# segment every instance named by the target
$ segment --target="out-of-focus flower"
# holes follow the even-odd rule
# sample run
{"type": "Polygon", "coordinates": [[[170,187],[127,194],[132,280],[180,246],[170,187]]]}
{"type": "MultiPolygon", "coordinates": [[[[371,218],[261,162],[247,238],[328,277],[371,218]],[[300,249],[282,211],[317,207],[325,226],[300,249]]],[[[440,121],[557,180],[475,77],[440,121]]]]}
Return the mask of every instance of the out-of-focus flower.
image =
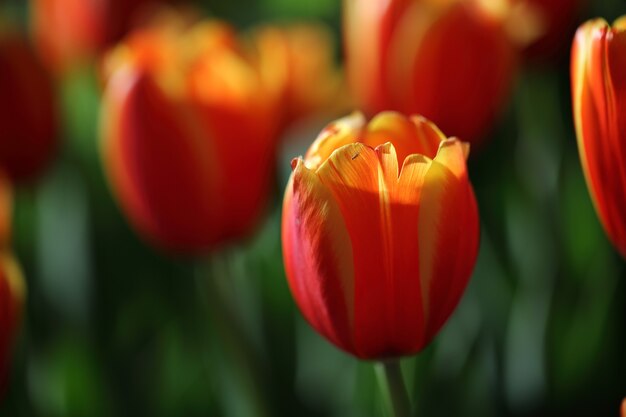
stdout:
{"type": "Polygon", "coordinates": [[[284,125],[313,114],[334,115],[346,110],[350,105],[342,74],[335,66],[333,40],[329,30],[322,26],[311,24],[296,24],[289,26],[265,26],[252,32],[251,40],[255,48],[256,64],[259,68],[264,81],[281,100],[284,125]]]}
{"type": "Polygon", "coordinates": [[[31,26],[38,49],[48,65],[57,72],[62,72],[78,64],[91,59],[113,42],[117,41],[132,27],[135,20],[155,2],[154,0],[30,0],[31,26]]]}
{"type": "Polygon", "coordinates": [[[21,312],[25,294],[25,285],[20,267],[12,255],[1,249],[0,254],[0,393],[3,393],[8,376],[11,352],[15,336],[21,317],[21,312]]]}
{"type": "Polygon", "coordinates": [[[231,27],[218,22],[204,22],[189,28],[168,25],[149,28],[133,34],[112,52],[105,66],[106,87],[102,112],[103,158],[111,185],[124,211],[141,234],[161,247],[180,252],[199,252],[247,234],[256,223],[267,199],[272,183],[277,131],[276,106],[278,102],[263,84],[259,73],[244,54],[231,27]]]}
{"type": "Polygon", "coordinates": [[[0,33],[0,169],[4,170],[14,182],[32,179],[44,169],[56,151],[57,145],[57,118],[53,86],[48,75],[37,59],[30,46],[20,35],[14,32],[0,33]]]}
{"type": "Polygon", "coordinates": [[[533,42],[528,45],[525,51],[526,55],[530,58],[538,60],[542,60],[554,58],[563,55],[574,32],[577,19],[583,0],[511,0],[523,3],[528,8],[528,12],[533,14],[540,36],[533,42]]]}
{"type": "Polygon", "coordinates": [[[509,9],[505,2],[496,1],[428,0],[345,0],[345,38],[348,78],[358,102],[370,115],[383,110],[395,110],[408,114],[423,114],[448,133],[477,144],[487,132],[507,97],[516,68],[518,47],[509,35],[509,9]],[[482,7],[487,2],[490,8],[482,7]]]}
{"type": "Polygon", "coordinates": [[[12,197],[11,186],[6,176],[0,171],[0,250],[6,248],[10,240],[11,230],[12,204],[12,197]]]}
{"type": "Polygon", "coordinates": [[[611,26],[601,18],[589,21],[579,28],[573,42],[571,61],[571,73],[573,112],[581,161],[590,192],[600,219],[610,239],[622,255],[626,257],[626,118],[622,117],[626,109],[626,17],[622,17],[611,26]]]}
{"type": "Polygon", "coordinates": [[[621,413],[622,417],[626,417],[626,398],[625,398],[622,403],[621,409],[621,413]]]}
{"type": "Polygon", "coordinates": [[[286,272],[292,293],[304,316],[317,331],[340,348],[362,359],[381,359],[413,354],[424,348],[436,334],[455,308],[468,282],[476,260],[479,241],[479,220],[475,198],[466,170],[467,144],[455,139],[448,139],[429,121],[417,116],[409,118],[390,112],[380,114],[367,123],[362,115],[355,114],[327,125],[304,157],[293,160],[293,172],[287,187],[283,205],[282,236],[286,272]]]}

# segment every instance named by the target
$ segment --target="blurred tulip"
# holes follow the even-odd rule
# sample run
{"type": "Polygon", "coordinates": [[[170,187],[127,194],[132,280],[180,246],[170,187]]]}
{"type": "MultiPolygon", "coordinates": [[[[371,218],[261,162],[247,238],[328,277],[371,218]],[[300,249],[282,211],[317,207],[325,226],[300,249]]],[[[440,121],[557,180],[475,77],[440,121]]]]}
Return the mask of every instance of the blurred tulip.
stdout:
{"type": "Polygon", "coordinates": [[[287,277],[294,297],[305,317],[314,328],[338,347],[362,359],[387,359],[416,353],[423,349],[439,331],[459,302],[475,264],[479,241],[479,220],[475,198],[466,170],[467,144],[455,139],[447,139],[432,123],[418,116],[407,118],[396,113],[380,113],[367,124],[362,115],[355,114],[328,125],[312,145],[305,156],[292,161],[293,171],[284,197],[282,227],[283,250],[287,277]]]}
{"type": "Polygon", "coordinates": [[[308,116],[321,113],[332,116],[350,108],[341,73],[335,68],[333,55],[334,51],[332,36],[325,27],[311,24],[295,24],[290,26],[266,26],[253,31],[252,40],[255,47],[257,63],[264,81],[281,98],[284,121],[282,125],[288,125],[295,121],[308,116]]]}
{"type": "Polygon", "coordinates": [[[538,24],[541,35],[525,49],[525,53],[529,58],[537,60],[542,60],[554,58],[564,55],[568,44],[574,32],[576,26],[576,22],[583,0],[513,0],[524,3],[528,6],[530,13],[533,13],[538,24]]]}
{"type": "MultiPolygon", "coordinates": [[[[504,18],[482,9],[477,1],[433,0],[393,0],[387,1],[345,0],[345,41],[348,77],[358,102],[370,115],[383,110],[395,110],[408,114],[423,114],[448,133],[477,144],[485,135],[499,112],[510,89],[517,62],[517,47],[508,35],[504,18]]],[[[507,15],[498,9],[499,15],[507,15]]]]}
{"type": "Polygon", "coordinates": [[[183,30],[172,27],[151,29],[133,34],[111,54],[107,64],[108,78],[101,117],[103,136],[103,157],[111,185],[123,209],[140,233],[159,246],[178,252],[198,252],[245,235],[256,223],[267,199],[272,183],[276,141],[275,101],[260,82],[260,76],[240,52],[232,28],[216,22],[208,22],[183,30]]]}
{"type": "Polygon", "coordinates": [[[20,321],[21,312],[25,294],[25,285],[21,270],[13,256],[3,251],[0,251],[0,394],[4,391],[5,386],[8,376],[11,349],[14,342],[15,335],[20,321]]]}
{"type": "Polygon", "coordinates": [[[54,93],[51,81],[26,41],[16,33],[0,34],[0,108],[0,167],[8,174],[12,181],[19,181],[32,179],[46,167],[57,148],[57,118],[54,93]]]}
{"type": "Polygon", "coordinates": [[[625,398],[622,403],[621,412],[622,417],[626,417],[626,398],[625,398]]]}
{"type": "Polygon", "coordinates": [[[11,186],[6,177],[0,171],[0,250],[6,248],[9,244],[11,232],[12,202],[11,186]]]}
{"type": "Polygon", "coordinates": [[[608,235],[621,254],[626,258],[626,119],[622,116],[626,108],[626,16],[621,18],[610,27],[606,21],[599,19],[588,21],[578,29],[573,44],[571,62],[571,73],[573,112],[581,160],[590,192],[600,219],[608,235]]]}
{"type": "Polygon", "coordinates": [[[63,72],[69,68],[86,60],[90,60],[111,43],[120,39],[132,26],[139,14],[147,9],[156,0],[30,0],[31,24],[34,37],[38,48],[46,63],[57,72],[63,72]]]}

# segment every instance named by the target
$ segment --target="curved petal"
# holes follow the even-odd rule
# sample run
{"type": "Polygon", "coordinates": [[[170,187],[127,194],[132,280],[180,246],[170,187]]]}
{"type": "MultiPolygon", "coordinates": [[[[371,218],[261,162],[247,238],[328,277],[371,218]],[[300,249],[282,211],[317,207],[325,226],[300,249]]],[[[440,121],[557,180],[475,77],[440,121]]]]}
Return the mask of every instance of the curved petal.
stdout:
{"type": "Polygon", "coordinates": [[[214,214],[220,202],[214,191],[218,159],[214,158],[207,139],[199,129],[190,114],[184,113],[184,107],[170,102],[146,73],[128,68],[116,73],[111,79],[105,93],[102,116],[104,159],[111,183],[124,209],[140,232],[164,247],[176,250],[201,250],[215,242],[216,228],[220,225],[214,214]]]}
{"type": "Polygon", "coordinates": [[[302,160],[298,160],[286,191],[283,208],[282,229],[282,238],[286,272],[292,293],[304,315],[311,325],[336,345],[349,352],[354,352],[353,332],[354,312],[354,272],[352,247],[344,219],[334,198],[315,173],[306,168],[302,160]]]}
{"type": "Polygon", "coordinates": [[[339,119],[331,123],[324,128],[310,147],[306,154],[304,159],[306,164],[309,169],[316,169],[325,162],[334,151],[344,145],[355,142],[359,142],[364,127],[366,123],[365,117],[359,112],[355,112],[350,115],[339,119]]]}
{"type": "Polygon", "coordinates": [[[467,150],[461,142],[453,139],[443,142],[437,155],[426,174],[423,186],[419,216],[420,275],[424,305],[426,328],[424,344],[428,343],[440,329],[457,305],[469,280],[477,257],[479,241],[479,224],[477,206],[472,188],[467,176],[465,161],[467,150]]]}
{"type": "Polygon", "coordinates": [[[626,225],[623,214],[626,206],[626,150],[623,146],[623,140],[626,134],[626,123],[620,118],[625,103],[620,92],[623,84],[619,72],[625,68],[622,53],[626,52],[623,31],[612,31],[604,20],[598,19],[586,23],[577,31],[572,50],[572,95],[577,136],[581,160],[585,174],[596,209],[607,233],[622,254],[626,255],[626,225]]]}

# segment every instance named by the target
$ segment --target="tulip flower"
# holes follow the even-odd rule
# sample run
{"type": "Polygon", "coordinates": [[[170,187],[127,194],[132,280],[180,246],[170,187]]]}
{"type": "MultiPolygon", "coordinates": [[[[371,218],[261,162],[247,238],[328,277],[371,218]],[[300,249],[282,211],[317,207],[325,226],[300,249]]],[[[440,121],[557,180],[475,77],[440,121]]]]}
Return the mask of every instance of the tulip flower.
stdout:
{"type": "Polygon", "coordinates": [[[0,36],[0,169],[6,172],[13,182],[32,179],[44,169],[50,161],[57,147],[57,119],[53,87],[51,81],[25,39],[16,33],[5,33],[0,36]]]}
{"type": "Polygon", "coordinates": [[[578,29],[573,43],[571,62],[571,73],[573,112],[580,156],[588,187],[597,212],[607,234],[622,256],[626,256],[626,119],[622,116],[626,107],[626,17],[621,17],[611,28],[606,21],[599,19],[588,21],[578,29]]]}
{"type": "Polygon", "coordinates": [[[282,102],[283,125],[288,125],[298,120],[317,113],[337,113],[346,109],[348,105],[341,75],[333,63],[333,44],[331,35],[325,27],[311,24],[294,24],[289,26],[266,26],[256,29],[252,34],[251,39],[255,49],[256,63],[266,84],[273,89],[282,102]]]}
{"type": "Polygon", "coordinates": [[[0,251],[0,394],[4,389],[9,369],[11,350],[20,319],[25,292],[25,285],[20,268],[13,256],[3,251],[0,251]]]}
{"type": "Polygon", "coordinates": [[[529,13],[533,14],[538,26],[540,34],[537,39],[527,46],[525,53],[529,58],[536,59],[549,59],[561,55],[574,32],[576,23],[576,19],[580,10],[583,0],[515,0],[527,6],[529,13]]]}
{"type": "Polygon", "coordinates": [[[621,413],[622,417],[626,417],[626,398],[625,398],[622,403],[621,409],[621,413]]]}
{"type": "Polygon", "coordinates": [[[102,113],[103,158],[111,186],[123,210],[136,228],[146,239],[167,250],[193,253],[213,248],[226,241],[247,235],[256,223],[265,204],[272,183],[276,122],[273,117],[276,101],[260,81],[261,77],[242,53],[232,30],[222,23],[206,22],[184,30],[168,27],[164,29],[152,28],[134,34],[111,54],[107,67],[109,72],[102,113]]]}
{"type": "Polygon", "coordinates": [[[348,78],[358,103],[370,115],[385,110],[396,110],[406,114],[422,114],[448,133],[473,143],[478,143],[488,131],[500,111],[511,86],[517,62],[517,47],[508,35],[504,19],[482,9],[477,1],[435,0],[345,0],[345,42],[348,78]]]}
{"type": "Polygon", "coordinates": [[[107,46],[121,38],[132,26],[133,22],[154,0],[31,0],[30,6],[32,31],[39,51],[47,64],[58,73],[62,73],[75,65],[93,58],[107,46]]]}
{"type": "Polygon", "coordinates": [[[448,139],[430,122],[419,116],[407,118],[397,113],[380,113],[367,124],[362,114],[355,114],[327,125],[305,155],[292,161],[293,171],[286,190],[283,207],[282,230],[284,262],[291,291],[305,318],[322,335],[341,349],[363,359],[389,359],[417,353],[431,341],[456,307],[468,282],[476,260],[479,241],[479,221],[476,202],[466,169],[468,145],[456,139],[448,139]]]}

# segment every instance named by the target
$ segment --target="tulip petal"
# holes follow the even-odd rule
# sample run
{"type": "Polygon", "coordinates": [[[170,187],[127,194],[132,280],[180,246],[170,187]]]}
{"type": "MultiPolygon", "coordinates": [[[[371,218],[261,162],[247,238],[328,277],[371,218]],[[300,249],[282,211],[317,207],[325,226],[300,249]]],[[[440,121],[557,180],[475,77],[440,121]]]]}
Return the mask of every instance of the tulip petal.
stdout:
{"type": "Polygon", "coordinates": [[[292,177],[287,187],[283,208],[283,224],[282,235],[285,265],[291,290],[306,319],[332,342],[348,351],[353,351],[354,291],[354,272],[352,247],[344,219],[334,198],[315,173],[307,168],[301,160],[297,160],[292,177]]]}
{"type": "Polygon", "coordinates": [[[479,223],[476,203],[472,188],[467,177],[465,162],[466,150],[461,142],[452,139],[442,143],[439,151],[428,171],[423,186],[419,219],[420,275],[424,300],[424,310],[427,326],[424,343],[428,343],[445,322],[458,303],[467,284],[473,268],[478,250],[479,223]]]}
{"type": "Polygon", "coordinates": [[[419,274],[418,217],[421,185],[430,160],[415,154],[406,160],[399,179],[396,151],[391,144],[385,144],[375,150],[359,142],[339,148],[318,170],[319,179],[331,191],[341,210],[351,241],[354,255],[355,291],[354,320],[356,353],[362,358],[393,357],[408,351],[415,351],[421,342],[424,329],[419,274]]]}
{"type": "Polygon", "coordinates": [[[626,66],[620,55],[620,50],[624,50],[625,43],[622,32],[614,33],[603,19],[596,19],[585,24],[577,32],[572,51],[572,91],[576,129],[582,164],[597,211],[607,233],[622,254],[626,254],[626,226],[621,208],[626,206],[626,151],[622,147],[623,138],[626,133],[626,124],[621,117],[625,105],[618,92],[623,86],[619,74],[626,66]]]}
{"type": "Polygon", "coordinates": [[[306,164],[309,169],[316,169],[337,149],[344,145],[351,143],[360,141],[359,138],[366,123],[365,117],[360,112],[355,112],[350,115],[337,120],[331,123],[324,128],[310,147],[306,154],[305,158],[306,164]]]}
{"type": "Polygon", "coordinates": [[[150,239],[177,250],[198,249],[207,247],[215,241],[218,232],[211,222],[212,214],[219,206],[220,202],[211,199],[215,187],[213,170],[217,169],[209,144],[201,135],[189,114],[184,113],[184,108],[170,103],[163,93],[147,74],[130,68],[119,71],[111,78],[105,97],[103,110],[104,124],[104,158],[114,191],[119,194],[119,200],[137,227],[150,239]]]}

